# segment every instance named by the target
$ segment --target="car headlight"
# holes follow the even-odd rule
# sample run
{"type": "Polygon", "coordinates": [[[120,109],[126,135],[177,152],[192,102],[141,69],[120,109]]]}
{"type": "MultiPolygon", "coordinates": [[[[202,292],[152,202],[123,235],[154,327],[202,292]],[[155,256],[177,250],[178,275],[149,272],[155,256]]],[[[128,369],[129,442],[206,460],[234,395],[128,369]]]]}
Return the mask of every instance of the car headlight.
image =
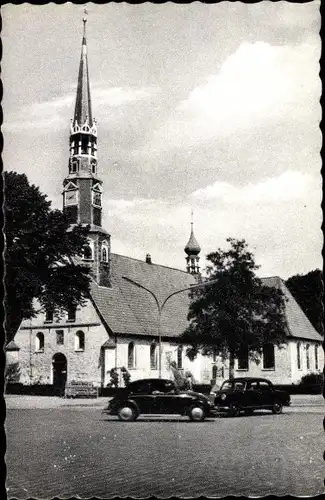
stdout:
{"type": "Polygon", "coordinates": [[[226,398],[226,394],[221,394],[220,398],[222,399],[220,400],[225,400],[226,398]]]}

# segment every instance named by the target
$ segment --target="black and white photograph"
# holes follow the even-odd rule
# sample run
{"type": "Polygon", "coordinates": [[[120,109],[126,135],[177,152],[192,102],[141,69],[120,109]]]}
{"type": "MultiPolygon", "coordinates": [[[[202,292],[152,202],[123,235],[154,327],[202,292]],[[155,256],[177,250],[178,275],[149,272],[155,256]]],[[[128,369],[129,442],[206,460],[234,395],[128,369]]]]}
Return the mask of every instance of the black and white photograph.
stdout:
{"type": "Polygon", "coordinates": [[[320,0],[303,3],[287,2],[145,3],[135,4],[124,2],[2,5],[3,152],[4,317],[6,472],[5,486],[8,499],[131,498],[263,497],[268,495],[308,497],[324,493],[324,362],[321,151],[320,0]]]}

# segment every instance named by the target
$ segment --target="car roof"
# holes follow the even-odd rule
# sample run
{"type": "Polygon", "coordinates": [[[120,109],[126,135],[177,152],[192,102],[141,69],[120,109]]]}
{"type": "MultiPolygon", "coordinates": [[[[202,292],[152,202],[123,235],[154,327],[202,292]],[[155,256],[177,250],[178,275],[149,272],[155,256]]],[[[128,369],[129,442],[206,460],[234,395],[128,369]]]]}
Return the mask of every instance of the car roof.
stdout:
{"type": "Polygon", "coordinates": [[[147,378],[145,379],[138,379],[131,382],[129,383],[132,384],[144,382],[172,382],[172,381],[168,379],[152,378],[147,378]]]}
{"type": "Polygon", "coordinates": [[[236,377],[232,379],[227,379],[224,381],[264,381],[271,382],[267,379],[258,377],[236,377]]]}

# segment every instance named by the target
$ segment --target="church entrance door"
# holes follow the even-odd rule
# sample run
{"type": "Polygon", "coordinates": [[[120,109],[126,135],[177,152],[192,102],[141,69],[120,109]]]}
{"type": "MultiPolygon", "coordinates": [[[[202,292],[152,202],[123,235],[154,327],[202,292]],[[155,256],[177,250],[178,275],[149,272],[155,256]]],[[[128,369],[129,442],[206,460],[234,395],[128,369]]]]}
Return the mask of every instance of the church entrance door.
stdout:
{"type": "Polygon", "coordinates": [[[67,379],[67,360],[64,354],[60,353],[56,353],[52,358],[53,374],[53,378],[54,394],[58,396],[64,396],[65,387],[67,379]]]}

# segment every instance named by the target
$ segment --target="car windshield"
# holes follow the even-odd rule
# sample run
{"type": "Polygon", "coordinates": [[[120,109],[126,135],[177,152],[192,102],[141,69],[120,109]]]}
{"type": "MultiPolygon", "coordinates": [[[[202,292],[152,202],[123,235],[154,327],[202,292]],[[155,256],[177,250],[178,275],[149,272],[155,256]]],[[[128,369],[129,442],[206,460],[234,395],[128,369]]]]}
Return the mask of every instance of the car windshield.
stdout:
{"type": "Polygon", "coordinates": [[[244,389],[245,383],[242,381],[232,381],[228,380],[223,383],[221,387],[221,390],[240,390],[244,389]]]}

